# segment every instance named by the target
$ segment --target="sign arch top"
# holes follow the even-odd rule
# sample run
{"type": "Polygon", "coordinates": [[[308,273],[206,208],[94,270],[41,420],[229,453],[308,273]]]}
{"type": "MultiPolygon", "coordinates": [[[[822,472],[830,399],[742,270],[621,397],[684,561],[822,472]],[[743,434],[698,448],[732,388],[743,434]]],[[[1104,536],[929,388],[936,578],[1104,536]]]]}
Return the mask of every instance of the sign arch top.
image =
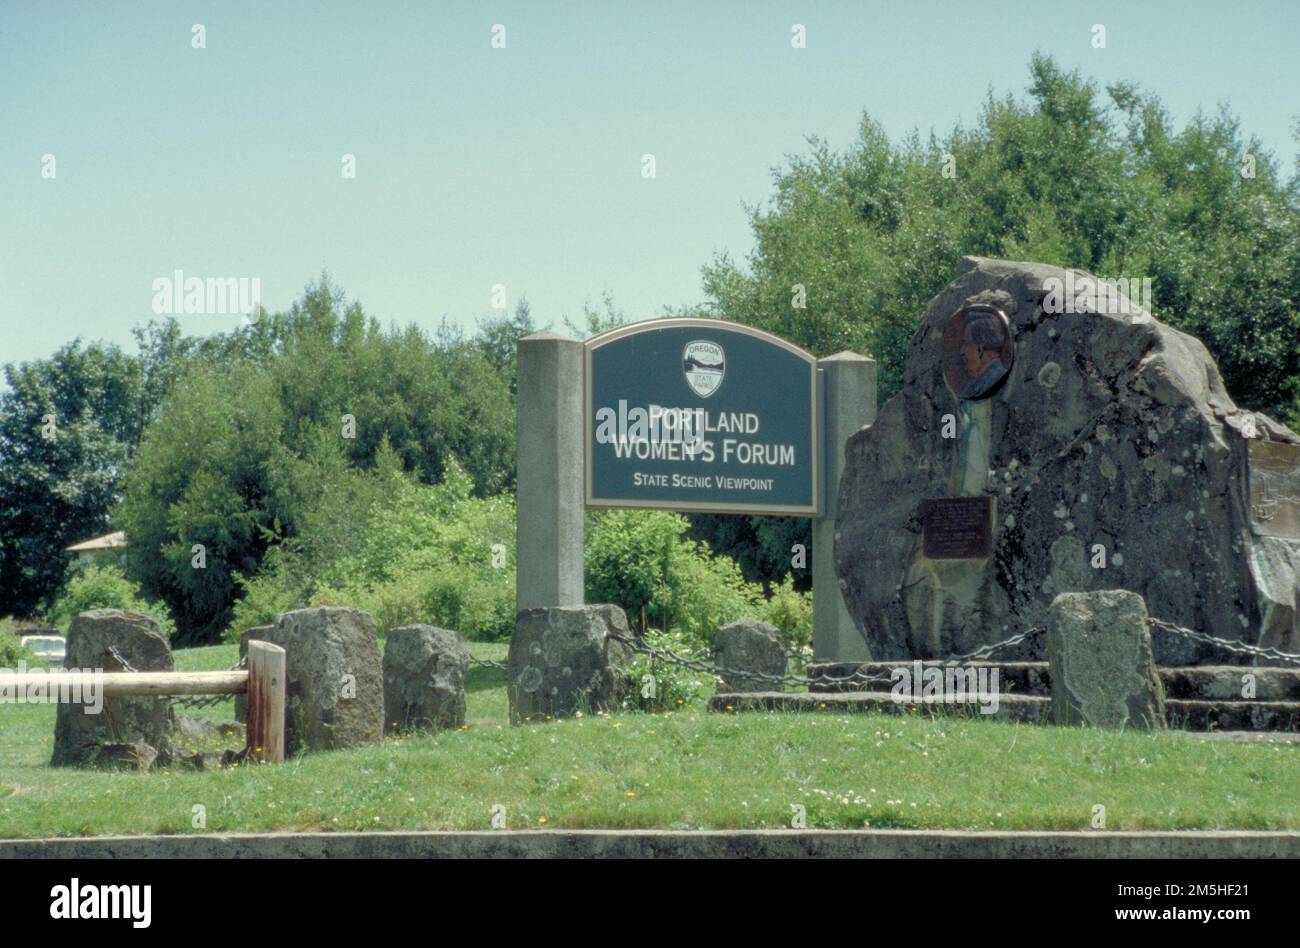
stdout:
{"type": "Polygon", "coordinates": [[[596,333],[585,340],[584,347],[589,351],[625,336],[657,331],[666,328],[693,327],[704,329],[718,329],[750,336],[786,350],[813,366],[818,359],[810,353],[785,339],[763,330],[733,321],[702,317],[664,317],[624,324],[596,333]]]}
{"type": "Polygon", "coordinates": [[[821,414],[817,358],[799,347],[763,330],[724,320],[682,317],[654,319],[613,328],[585,340],[583,382],[585,504],[590,507],[644,507],[729,513],[819,516],[823,510],[821,414]]]}

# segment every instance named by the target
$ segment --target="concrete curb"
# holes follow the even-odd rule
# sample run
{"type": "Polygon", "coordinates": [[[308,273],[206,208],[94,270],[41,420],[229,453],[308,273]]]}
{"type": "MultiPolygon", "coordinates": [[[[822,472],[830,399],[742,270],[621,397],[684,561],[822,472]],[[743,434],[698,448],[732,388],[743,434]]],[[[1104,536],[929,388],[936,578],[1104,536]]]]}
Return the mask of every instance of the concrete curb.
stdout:
{"type": "Polygon", "coordinates": [[[0,840],[0,859],[45,858],[68,859],[174,858],[193,859],[289,858],[869,858],[880,859],[967,858],[1098,859],[1300,858],[1300,832],[1218,831],[1126,832],[1002,832],[882,830],[825,831],[807,830],[734,831],[504,830],[461,832],[296,833],[74,837],[0,840]]]}

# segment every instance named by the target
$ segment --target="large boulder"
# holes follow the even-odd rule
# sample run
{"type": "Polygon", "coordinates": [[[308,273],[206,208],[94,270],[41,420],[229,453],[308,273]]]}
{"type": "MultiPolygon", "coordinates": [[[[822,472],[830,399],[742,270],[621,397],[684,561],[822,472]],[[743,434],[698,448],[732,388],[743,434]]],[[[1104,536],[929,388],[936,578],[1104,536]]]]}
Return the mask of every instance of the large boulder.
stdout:
{"type": "MultiPolygon", "coordinates": [[[[89,713],[86,704],[61,704],[57,706],[52,766],[124,766],[146,769],[155,761],[164,765],[171,763],[174,720],[171,699],[138,697],[103,698],[99,713],[89,713]]],[[[65,668],[109,673],[131,671],[174,671],[170,644],[154,619],[141,613],[115,609],[98,609],[82,613],[72,621],[66,641],[65,668]]]]}
{"type": "Polygon", "coordinates": [[[1140,596],[1122,589],[1085,593],[1063,593],[1055,597],[1050,608],[1047,637],[1050,671],[1053,721],[1058,725],[1080,724],[1113,729],[1131,728],[1162,729],[1166,726],[1163,688],[1155,666],[1147,609],[1140,596]]]}
{"type": "Polygon", "coordinates": [[[594,605],[577,607],[533,608],[518,613],[508,656],[508,697],[512,722],[544,720],[551,717],[615,710],[622,698],[625,680],[622,670],[631,660],[631,634],[623,609],[613,605],[594,605]]]}
{"type": "Polygon", "coordinates": [[[466,723],[465,679],[470,657],[464,641],[457,632],[427,625],[413,625],[391,629],[388,634],[383,657],[383,669],[385,730],[390,731],[417,729],[445,730],[457,728],[466,723]]]}
{"type": "MultiPolygon", "coordinates": [[[[1300,651],[1300,541],[1286,538],[1285,518],[1268,519],[1277,501],[1295,513],[1300,474],[1266,456],[1294,457],[1299,436],[1262,415],[1240,409],[1229,399],[1216,366],[1203,344],[1109,293],[1088,292],[1091,275],[1049,266],[966,257],[955,280],[930,302],[910,343],[902,390],[884,405],[874,423],[849,439],[840,487],[834,556],[846,603],[876,659],[945,658],[1046,623],[1051,600],[1061,592],[1123,587],[1142,595],[1152,617],[1226,638],[1300,651]],[[1008,320],[1014,357],[999,388],[974,380],[960,399],[945,381],[944,336],[957,313],[970,304],[1000,308],[1008,320]],[[991,549],[986,557],[929,558],[923,546],[924,501],[954,497],[992,498],[991,549]],[[1251,501],[1251,476],[1270,496],[1251,501]]],[[[1160,664],[1242,663],[1242,657],[1159,630],[1153,645],[1160,664]]],[[[949,333],[950,356],[991,351],[974,334],[949,333]]],[[[1041,637],[997,658],[1042,658],[1041,637]]],[[[960,546],[972,540],[955,528],[948,536],[960,546]]]]}
{"type": "Polygon", "coordinates": [[[383,677],[374,623],[369,613],[339,607],[321,607],[296,610],[279,616],[274,626],[260,629],[262,639],[286,649],[286,710],[285,733],[286,755],[302,750],[320,751],[353,747],[382,742],[383,728],[383,677]]]}
{"type": "Polygon", "coordinates": [[[783,691],[782,683],[772,680],[785,676],[787,657],[778,629],[769,623],[753,620],[740,620],[720,627],[715,634],[713,653],[715,664],[724,669],[719,691],[733,692],[783,691]]]}

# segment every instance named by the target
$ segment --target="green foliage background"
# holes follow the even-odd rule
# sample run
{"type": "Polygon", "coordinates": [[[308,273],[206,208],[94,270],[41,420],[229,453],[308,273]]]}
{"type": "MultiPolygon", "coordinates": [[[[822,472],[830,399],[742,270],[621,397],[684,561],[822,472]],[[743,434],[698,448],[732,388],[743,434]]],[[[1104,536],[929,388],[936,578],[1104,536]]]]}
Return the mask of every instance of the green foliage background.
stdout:
{"type": "Polygon", "coordinates": [[[919,314],[951,277],[960,255],[985,255],[1089,269],[1098,276],[1152,278],[1155,316],[1200,338],[1217,358],[1233,398],[1248,407],[1295,421],[1300,401],[1300,176],[1284,180],[1275,161],[1254,138],[1245,138],[1230,113],[1199,114],[1178,131],[1158,98],[1125,84],[1110,85],[1104,94],[1077,73],[1064,73],[1050,58],[1035,56],[1030,65],[1029,100],[989,98],[975,127],[922,141],[917,134],[893,144],[868,114],[862,118],[858,142],[841,154],[813,138],[808,155],[792,157],[774,172],[775,194],[769,205],[750,208],[756,246],[743,267],[724,253],[704,268],[704,287],[715,315],[766,328],[824,357],[845,348],[871,354],[880,361],[882,401],[900,387],[905,351],[919,314]],[[807,289],[807,309],[791,306],[795,283],[807,289]],[[1254,178],[1241,175],[1248,154],[1254,158],[1254,178]],[[955,177],[944,176],[945,157],[952,156],[955,177]]]}
{"type": "Polygon", "coordinates": [[[453,629],[474,640],[507,639],[513,629],[515,522],[513,494],[475,497],[472,477],[451,457],[442,483],[427,486],[403,470],[396,452],[383,443],[374,470],[347,472],[347,512],[338,509],[337,497],[324,497],[306,514],[302,533],[274,547],[268,554],[268,567],[258,574],[238,578],[248,594],[236,603],[229,638],[248,628],[273,622],[279,613],[308,605],[340,605],[370,611],[381,634],[404,624],[427,623],[453,629]]]}
{"type": "MultiPolygon", "coordinates": [[[[477,495],[494,494],[513,486],[513,436],[512,363],[496,365],[478,341],[447,332],[432,340],[414,328],[385,331],[324,279],[307,289],[303,301],[275,323],[271,347],[250,346],[253,356],[198,358],[175,385],[143,439],[124,484],[116,522],[129,533],[128,566],[147,594],[168,602],[184,640],[210,641],[229,625],[238,591],[237,576],[255,576],[272,546],[301,534],[309,512],[332,508],[343,532],[356,511],[338,509],[348,470],[373,468],[382,444],[422,483],[439,482],[457,462],[477,495]],[[194,544],[202,544],[207,566],[193,569],[194,544]]],[[[529,330],[525,309],[516,330],[529,330]]],[[[497,336],[509,338],[509,324],[497,336]]]]}
{"type": "Polygon", "coordinates": [[[4,367],[7,389],[0,397],[0,614],[26,615],[48,604],[61,587],[71,558],[64,547],[109,530],[109,508],[116,498],[118,480],[144,425],[147,403],[138,364],[114,347],[75,341],[59,349],[50,359],[4,367]]]}
{"type": "Polygon", "coordinates": [[[175,633],[174,624],[166,607],[160,603],[146,601],[142,595],[138,585],[125,576],[120,567],[109,564],[72,568],[71,577],[47,614],[47,618],[65,631],[76,616],[88,610],[112,608],[139,612],[150,616],[156,620],[164,634],[170,636],[175,633]]]}
{"type": "Polygon", "coordinates": [[[0,669],[16,670],[19,662],[25,662],[28,667],[35,667],[41,663],[29,648],[23,648],[19,637],[13,634],[13,624],[11,620],[0,620],[0,669]]]}

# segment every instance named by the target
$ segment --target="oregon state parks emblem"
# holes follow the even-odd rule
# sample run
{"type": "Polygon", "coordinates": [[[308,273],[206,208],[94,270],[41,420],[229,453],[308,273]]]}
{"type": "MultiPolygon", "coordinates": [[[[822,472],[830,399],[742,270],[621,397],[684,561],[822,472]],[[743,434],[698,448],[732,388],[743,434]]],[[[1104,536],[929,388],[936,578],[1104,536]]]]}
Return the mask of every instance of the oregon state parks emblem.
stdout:
{"type": "Polygon", "coordinates": [[[685,379],[692,390],[701,397],[707,398],[716,392],[721,386],[725,372],[725,355],[722,346],[712,342],[697,340],[689,343],[684,347],[683,358],[685,379]]]}

